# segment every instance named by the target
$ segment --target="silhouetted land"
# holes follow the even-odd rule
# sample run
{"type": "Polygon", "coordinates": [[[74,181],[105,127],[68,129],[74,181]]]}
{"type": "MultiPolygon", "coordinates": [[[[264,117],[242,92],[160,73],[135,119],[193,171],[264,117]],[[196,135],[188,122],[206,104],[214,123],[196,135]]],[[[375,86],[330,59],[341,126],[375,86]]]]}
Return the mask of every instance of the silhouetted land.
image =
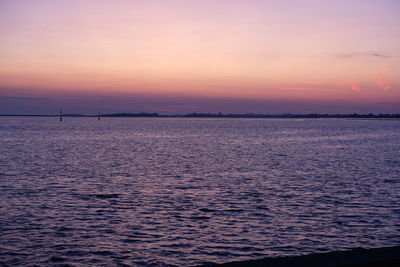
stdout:
{"type": "Polygon", "coordinates": [[[391,267],[400,266],[400,246],[371,249],[356,249],[348,251],[344,251],[314,254],[301,256],[285,257],[267,258],[258,260],[240,261],[221,264],[215,264],[203,265],[206,266],[237,267],[246,266],[252,266],[259,267],[257,266],[270,267],[321,267],[319,266],[328,267],[391,267]]]}
{"type": "Polygon", "coordinates": [[[365,114],[359,114],[355,113],[351,114],[292,114],[288,113],[282,114],[256,114],[252,113],[242,114],[224,114],[220,113],[216,114],[206,113],[190,113],[192,114],[182,115],[182,117],[211,117],[234,118],[400,118],[400,114],[371,114],[373,113],[365,114]]]}
{"type": "MultiPolygon", "coordinates": [[[[338,118],[361,119],[400,119],[400,113],[392,114],[374,114],[370,113],[366,114],[360,114],[356,113],[348,114],[293,114],[289,113],[281,114],[257,114],[253,113],[239,114],[208,113],[195,113],[175,115],[163,115],[156,113],[121,113],[105,114],[101,114],[100,117],[171,117],[194,118],[338,118]]],[[[47,117],[58,117],[61,115],[28,115],[2,114],[1,116],[24,116],[47,117]]],[[[63,114],[62,117],[98,117],[99,115],[70,114],[69,114],[63,114]]]]}

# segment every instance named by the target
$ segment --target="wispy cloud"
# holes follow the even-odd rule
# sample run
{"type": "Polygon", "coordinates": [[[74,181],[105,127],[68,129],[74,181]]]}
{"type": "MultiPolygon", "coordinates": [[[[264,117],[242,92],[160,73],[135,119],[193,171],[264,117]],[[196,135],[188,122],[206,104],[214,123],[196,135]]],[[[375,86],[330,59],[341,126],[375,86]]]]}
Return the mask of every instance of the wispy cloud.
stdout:
{"type": "Polygon", "coordinates": [[[389,80],[389,76],[392,69],[394,68],[395,64],[389,64],[380,68],[376,73],[374,78],[375,82],[376,85],[386,91],[391,89],[390,81],[389,80]]]}
{"type": "Polygon", "coordinates": [[[304,91],[306,90],[310,90],[313,88],[301,87],[289,87],[287,88],[283,88],[287,90],[304,91]]]}
{"type": "Polygon", "coordinates": [[[45,97],[36,97],[22,96],[4,95],[0,95],[0,98],[3,100],[29,100],[27,101],[36,100],[54,100],[53,98],[45,97]]]}
{"type": "Polygon", "coordinates": [[[386,58],[399,58],[400,56],[384,54],[385,53],[373,52],[350,52],[352,53],[347,53],[337,54],[336,56],[339,58],[352,58],[365,57],[369,57],[386,58]]]}
{"type": "Polygon", "coordinates": [[[361,85],[359,84],[353,84],[350,86],[350,90],[355,92],[359,92],[363,89],[361,85]]]}

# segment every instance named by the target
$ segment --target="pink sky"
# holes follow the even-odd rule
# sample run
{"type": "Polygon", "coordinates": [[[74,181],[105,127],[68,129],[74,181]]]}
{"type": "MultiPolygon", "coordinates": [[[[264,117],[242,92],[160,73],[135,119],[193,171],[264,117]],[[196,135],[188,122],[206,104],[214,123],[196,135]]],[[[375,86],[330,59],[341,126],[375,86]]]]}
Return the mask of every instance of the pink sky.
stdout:
{"type": "Polygon", "coordinates": [[[254,0],[187,1],[169,0],[130,1],[80,0],[2,0],[0,4],[0,104],[0,113],[51,113],[55,102],[73,112],[115,112],[124,107],[126,112],[150,111],[171,113],[178,112],[214,112],[220,103],[221,111],[274,113],[281,112],[324,112],[329,105],[329,112],[400,112],[400,24],[398,18],[400,2],[395,0],[348,0],[328,1],[306,0],[293,1],[285,0],[268,1],[254,0]],[[237,101],[249,104],[240,106],[237,101]]]}

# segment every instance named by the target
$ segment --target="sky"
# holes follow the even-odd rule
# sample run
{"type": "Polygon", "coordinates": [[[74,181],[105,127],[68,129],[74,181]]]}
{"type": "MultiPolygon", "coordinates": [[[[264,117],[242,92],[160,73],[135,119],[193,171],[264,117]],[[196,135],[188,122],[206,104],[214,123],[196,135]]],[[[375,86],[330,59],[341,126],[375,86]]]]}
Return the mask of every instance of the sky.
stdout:
{"type": "Polygon", "coordinates": [[[61,108],[66,113],[158,112],[164,114],[176,114],[197,112],[250,113],[400,113],[400,1],[396,0],[217,0],[45,0],[0,0],[0,114],[57,114],[61,108]]]}

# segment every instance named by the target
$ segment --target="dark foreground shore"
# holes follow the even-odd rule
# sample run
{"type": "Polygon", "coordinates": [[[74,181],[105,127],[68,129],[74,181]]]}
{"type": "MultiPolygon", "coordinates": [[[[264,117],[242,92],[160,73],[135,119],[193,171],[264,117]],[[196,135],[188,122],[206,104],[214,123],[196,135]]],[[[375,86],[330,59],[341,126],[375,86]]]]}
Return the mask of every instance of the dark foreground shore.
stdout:
{"type": "Polygon", "coordinates": [[[371,249],[356,249],[348,251],[331,252],[299,256],[287,257],[266,258],[258,260],[241,261],[222,264],[205,265],[208,266],[223,266],[228,267],[251,266],[292,267],[296,266],[313,267],[319,266],[326,267],[367,267],[389,267],[400,266],[400,246],[394,246],[396,247],[391,247],[371,249]]]}

